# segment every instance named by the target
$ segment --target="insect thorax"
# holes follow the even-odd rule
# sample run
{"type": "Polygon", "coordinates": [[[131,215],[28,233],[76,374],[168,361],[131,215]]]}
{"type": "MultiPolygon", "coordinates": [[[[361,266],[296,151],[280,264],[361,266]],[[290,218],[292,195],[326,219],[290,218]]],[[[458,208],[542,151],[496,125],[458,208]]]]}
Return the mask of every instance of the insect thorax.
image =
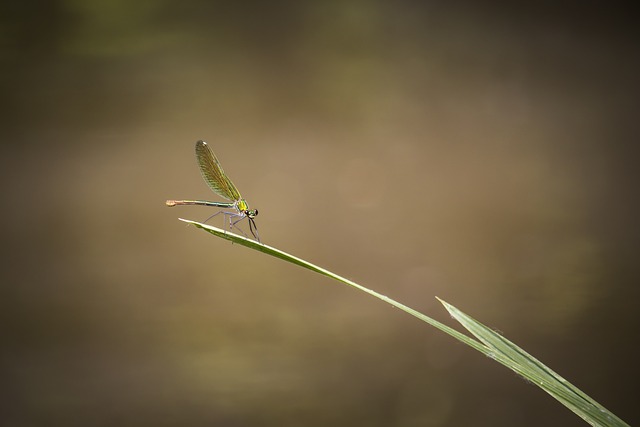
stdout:
{"type": "Polygon", "coordinates": [[[245,200],[246,199],[241,199],[237,201],[236,206],[238,210],[242,212],[247,210],[250,208],[245,200]]]}

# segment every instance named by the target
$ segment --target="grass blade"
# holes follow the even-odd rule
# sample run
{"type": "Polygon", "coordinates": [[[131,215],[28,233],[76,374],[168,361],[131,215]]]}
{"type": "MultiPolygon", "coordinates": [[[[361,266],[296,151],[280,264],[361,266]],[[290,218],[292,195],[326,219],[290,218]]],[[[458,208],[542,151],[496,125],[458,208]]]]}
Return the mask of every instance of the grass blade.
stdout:
{"type": "Polygon", "coordinates": [[[467,336],[407,306],[323,268],[275,248],[212,226],[189,220],[179,219],[219,237],[264,253],[324,275],[379,299],[431,325],[473,348],[507,367],[544,390],[587,422],[593,426],[629,426],[627,424],[538,360],[510,341],[446,302],[438,298],[454,319],[461,323],[477,340],[467,336]]]}
{"type": "Polygon", "coordinates": [[[439,299],[452,316],[483,343],[491,352],[487,355],[525,378],[540,387],[590,424],[594,426],[629,426],[627,424],[554,371],[506,338],[447,303],[439,299]]]}

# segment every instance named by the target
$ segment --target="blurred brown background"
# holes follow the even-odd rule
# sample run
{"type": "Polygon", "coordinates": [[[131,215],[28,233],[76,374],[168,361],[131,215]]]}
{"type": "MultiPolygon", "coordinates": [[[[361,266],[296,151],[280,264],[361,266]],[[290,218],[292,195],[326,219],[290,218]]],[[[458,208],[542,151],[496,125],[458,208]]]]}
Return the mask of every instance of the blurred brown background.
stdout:
{"type": "Polygon", "coordinates": [[[177,221],[177,216],[203,221],[212,211],[199,207],[164,208],[165,198],[219,199],[203,184],[192,151],[196,139],[207,139],[253,209],[263,241],[324,266],[454,326],[434,296],[441,297],[514,340],[629,423],[638,422],[638,220],[639,50],[631,14],[600,2],[564,2],[526,7],[484,2],[404,1],[250,2],[82,0],[12,1],[0,5],[2,254],[2,365],[0,423],[7,426],[170,426],[337,426],[584,425],[581,420],[541,391],[490,360],[399,311],[320,276],[213,237],[177,221]]]}

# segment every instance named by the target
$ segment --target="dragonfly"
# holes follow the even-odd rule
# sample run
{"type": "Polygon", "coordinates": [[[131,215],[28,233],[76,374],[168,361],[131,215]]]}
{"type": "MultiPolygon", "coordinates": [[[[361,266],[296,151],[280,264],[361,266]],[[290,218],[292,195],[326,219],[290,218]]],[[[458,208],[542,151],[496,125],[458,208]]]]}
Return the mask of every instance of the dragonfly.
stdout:
{"type": "MultiPolygon", "coordinates": [[[[205,141],[200,140],[196,142],[195,149],[196,157],[203,179],[211,190],[230,202],[218,202],[199,200],[166,200],[166,206],[170,207],[186,205],[195,205],[215,207],[227,209],[232,209],[232,211],[221,211],[210,216],[205,222],[222,213],[225,218],[225,228],[228,222],[229,230],[234,228],[237,223],[247,218],[252,236],[260,243],[260,240],[254,218],[258,215],[258,209],[249,209],[249,205],[241,195],[236,187],[223,170],[218,159],[205,141]]],[[[240,227],[235,227],[246,237],[247,237],[240,227]]]]}

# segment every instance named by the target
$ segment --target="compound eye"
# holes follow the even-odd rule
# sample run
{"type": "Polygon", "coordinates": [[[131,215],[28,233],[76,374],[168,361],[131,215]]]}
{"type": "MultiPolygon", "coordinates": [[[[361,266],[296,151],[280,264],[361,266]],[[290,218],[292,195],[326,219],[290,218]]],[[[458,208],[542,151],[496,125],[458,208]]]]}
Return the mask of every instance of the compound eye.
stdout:
{"type": "Polygon", "coordinates": [[[258,215],[258,211],[259,210],[255,209],[253,211],[253,216],[257,216],[258,215]]]}

